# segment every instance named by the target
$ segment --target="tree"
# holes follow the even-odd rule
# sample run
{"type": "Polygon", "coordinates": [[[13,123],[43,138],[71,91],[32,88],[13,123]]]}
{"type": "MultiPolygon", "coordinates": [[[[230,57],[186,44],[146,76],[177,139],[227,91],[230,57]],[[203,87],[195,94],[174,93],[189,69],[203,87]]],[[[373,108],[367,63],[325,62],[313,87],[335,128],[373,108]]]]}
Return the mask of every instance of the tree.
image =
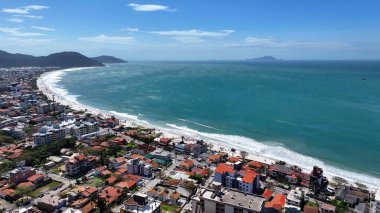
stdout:
{"type": "Polygon", "coordinates": [[[242,150],[240,152],[241,157],[244,159],[250,154],[246,151],[242,150]]]}
{"type": "Polygon", "coordinates": [[[338,185],[343,185],[347,183],[347,182],[348,181],[343,178],[335,176],[335,177],[332,178],[333,181],[338,185]]]}
{"type": "Polygon", "coordinates": [[[358,187],[363,189],[367,189],[368,187],[366,185],[359,182],[355,182],[355,183],[357,186],[358,187]]]}
{"type": "Polygon", "coordinates": [[[16,194],[20,195],[24,195],[28,198],[27,199],[29,198],[29,194],[33,191],[31,187],[29,186],[23,186],[21,187],[17,187],[16,192],[16,194]]]}

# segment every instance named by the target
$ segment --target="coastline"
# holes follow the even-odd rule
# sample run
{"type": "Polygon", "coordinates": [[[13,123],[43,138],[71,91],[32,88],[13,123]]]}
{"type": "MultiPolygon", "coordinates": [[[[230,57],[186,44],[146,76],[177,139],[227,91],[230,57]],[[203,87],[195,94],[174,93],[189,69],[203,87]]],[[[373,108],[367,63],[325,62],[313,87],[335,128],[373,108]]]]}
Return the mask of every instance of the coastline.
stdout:
{"type": "MultiPolygon", "coordinates": [[[[65,89],[56,87],[56,84],[65,72],[77,71],[87,69],[91,69],[94,67],[86,67],[84,68],[74,68],[47,72],[38,77],[37,84],[38,89],[50,99],[55,97],[55,101],[67,106],[75,110],[84,111],[105,117],[115,116],[122,120],[122,124],[132,126],[137,124],[146,127],[158,129],[160,131],[167,137],[176,138],[180,138],[182,134],[190,138],[204,139],[206,142],[214,144],[213,150],[219,150],[222,146],[225,151],[231,153],[229,149],[234,148],[237,150],[237,156],[239,151],[244,149],[242,145],[233,144],[233,141],[226,141],[225,138],[218,138],[213,135],[217,134],[205,133],[172,124],[167,124],[168,127],[162,127],[153,125],[145,121],[139,120],[137,116],[130,115],[113,111],[108,111],[102,110],[82,104],[76,98],[77,96],[70,95],[65,89]],[[181,131],[181,135],[177,133],[181,131]]],[[[323,165],[315,165],[324,168],[324,173],[329,179],[331,182],[332,177],[337,176],[342,177],[350,183],[360,182],[368,186],[369,189],[374,189],[380,186],[380,180],[377,178],[369,175],[342,169],[327,165],[320,161],[323,165]]],[[[305,171],[309,172],[313,169],[311,167],[292,162],[279,156],[273,157],[265,156],[257,152],[249,150],[244,150],[250,153],[247,159],[254,160],[270,164],[280,160],[299,166],[305,171]]],[[[315,159],[298,153],[292,152],[296,157],[309,158],[314,160],[315,159]]],[[[231,136],[245,141],[247,138],[239,136],[231,136]]],[[[275,149],[278,147],[273,147],[271,148],[275,149]]]]}

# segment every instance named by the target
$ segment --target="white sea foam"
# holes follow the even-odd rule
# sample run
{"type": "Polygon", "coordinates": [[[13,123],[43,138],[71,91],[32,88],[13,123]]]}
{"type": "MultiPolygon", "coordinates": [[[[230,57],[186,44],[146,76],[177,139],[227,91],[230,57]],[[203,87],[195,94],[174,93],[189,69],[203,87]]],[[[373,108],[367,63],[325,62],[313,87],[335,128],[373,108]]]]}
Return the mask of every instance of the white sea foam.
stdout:
{"type": "Polygon", "coordinates": [[[297,153],[286,148],[284,146],[278,145],[271,146],[243,136],[219,134],[201,132],[184,126],[178,126],[174,124],[166,124],[169,128],[164,128],[165,130],[174,134],[203,139],[222,147],[229,148],[234,148],[238,150],[244,150],[250,153],[274,159],[282,160],[292,164],[297,165],[309,171],[316,165],[323,168],[325,173],[328,177],[339,176],[344,178],[351,182],[360,182],[365,184],[371,188],[375,188],[380,186],[380,180],[372,176],[355,172],[344,170],[327,164],[322,161],[315,158],[297,153]]]}
{"type": "MultiPolygon", "coordinates": [[[[318,165],[324,169],[326,175],[330,177],[335,176],[343,177],[352,182],[356,182],[357,181],[365,184],[371,188],[380,187],[380,180],[372,176],[355,172],[345,170],[332,166],[326,164],[322,161],[315,158],[303,155],[290,150],[286,148],[279,143],[275,142],[265,142],[265,144],[243,136],[220,134],[202,132],[186,127],[188,126],[178,126],[174,124],[167,124],[164,126],[159,128],[166,134],[170,134],[178,136],[186,136],[196,138],[203,139],[220,147],[229,148],[234,148],[238,150],[243,150],[247,151],[252,155],[263,156],[267,158],[282,160],[292,164],[298,165],[307,170],[311,170],[314,165],[318,165]]],[[[103,113],[107,115],[111,114],[123,119],[127,119],[131,120],[130,122],[151,127],[153,126],[148,121],[142,120],[137,116],[115,111],[105,111],[84,105],[78,102],[77,99],[78,95],[72,95],[65,89],[58,86],[58,83],[62,78],[66,72],[76,71],[89,68],[74,68],[72,69],[60,70],[43,74],[37,81],[38,87],[50,98],[54,95],[59,98],[55,100],[74,109],[81,110],[87,109],[90,112],[96,114],[103,113]]],[[[176,119],[212,129],[219,130],[213,127],[187,120],[186,119],[176,118],[176,119]]]]}

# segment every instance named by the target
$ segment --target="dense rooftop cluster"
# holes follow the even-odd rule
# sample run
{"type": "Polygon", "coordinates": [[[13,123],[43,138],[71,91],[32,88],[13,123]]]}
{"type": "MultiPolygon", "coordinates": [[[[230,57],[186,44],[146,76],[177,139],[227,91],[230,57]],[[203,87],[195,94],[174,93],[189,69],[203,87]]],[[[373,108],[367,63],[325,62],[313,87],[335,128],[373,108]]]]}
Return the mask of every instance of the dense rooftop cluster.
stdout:
{"type": "Polygon", "coordinates": [[[74,110],[46,97],[36,86],[36,79],[40,74],[50,70],[45,68],[13,68],[0,70],[0,165],[1,174],[0,187],[0,211],[19,212],[186,212],[346,212],[380,212],[380,191],[371,192],[362,184],[349,184],[342,178],[335,177],[329,180],[324,176],[323,169],[316,166],[307,170],[281,161],[260,157],[250,156],[245,151],[219,149],[203,140],[168,135],[155,129],[130,124],[110,115],[96,115],[83,111],[74,110]]]}

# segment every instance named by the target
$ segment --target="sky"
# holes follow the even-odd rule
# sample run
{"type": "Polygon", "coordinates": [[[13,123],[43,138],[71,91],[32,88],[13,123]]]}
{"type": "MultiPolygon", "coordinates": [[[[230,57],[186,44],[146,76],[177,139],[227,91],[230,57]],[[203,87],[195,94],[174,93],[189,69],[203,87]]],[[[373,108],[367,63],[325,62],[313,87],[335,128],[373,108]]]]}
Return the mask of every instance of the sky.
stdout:
{"type": "Polygon", "coordinates": [[[259,57],[269,55],[284,59],[301,60],[380,59],[380,0],[169,0],[0,0],[0,49],[13,53],[23,53],[37,55],[44,55],[64,51],[77,51],[88,56],[112,55],[129,60],[235,60],[259,57]]]}

